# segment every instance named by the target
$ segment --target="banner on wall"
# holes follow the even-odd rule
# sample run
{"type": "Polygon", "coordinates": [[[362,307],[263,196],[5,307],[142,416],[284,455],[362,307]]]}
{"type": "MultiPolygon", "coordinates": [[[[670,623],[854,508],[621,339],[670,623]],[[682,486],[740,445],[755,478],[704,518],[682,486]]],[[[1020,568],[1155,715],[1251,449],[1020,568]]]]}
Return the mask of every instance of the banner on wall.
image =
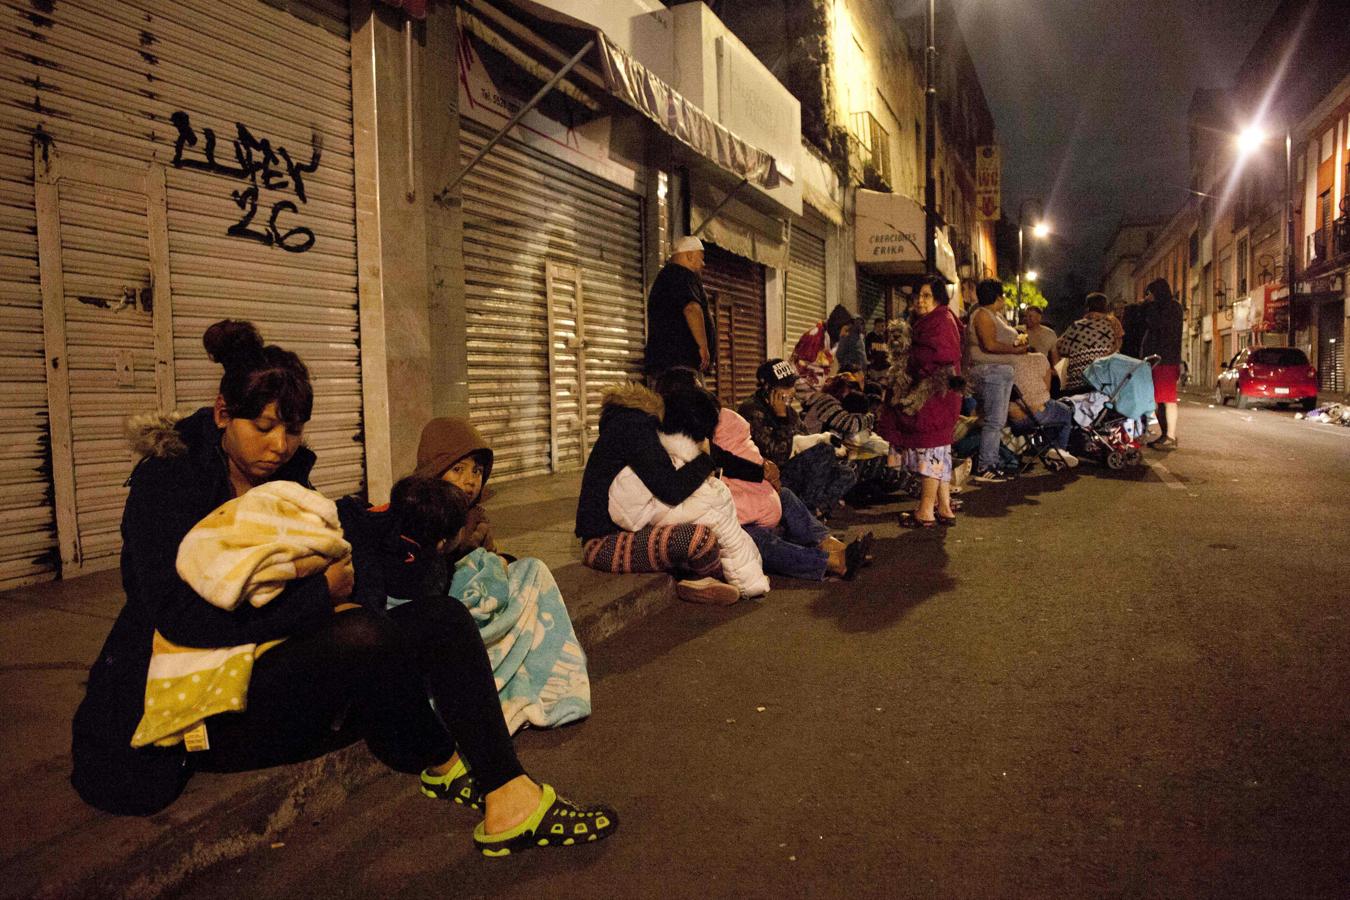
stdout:
{"type": "Polygon", "coordinates": [[[976,199],[978,221],[997,221],[1001,216],[1001,151],[997,145],[985,145],[977,148],[976,159],[976,199]]]}

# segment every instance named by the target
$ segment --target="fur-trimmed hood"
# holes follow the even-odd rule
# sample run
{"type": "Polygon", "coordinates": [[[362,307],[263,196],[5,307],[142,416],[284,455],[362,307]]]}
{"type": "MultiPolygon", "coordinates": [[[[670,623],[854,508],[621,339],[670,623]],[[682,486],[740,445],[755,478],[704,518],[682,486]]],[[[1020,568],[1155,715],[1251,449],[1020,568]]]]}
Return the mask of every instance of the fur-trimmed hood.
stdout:
{"type": "Polygon", "coordinates": [[[604,388],[602,395],[602,411],[614,408],[625,408],[634,409],[648,414],[660,420],[664,415],[664,404],[662,398],[652,390],[636,382],[625,382],[604,388]]]}
{"type": "Polygon", "coordinates": [[[176,425],[190,414],[182,411],[146,413],[129,417],[125,424],[125,432],[131,448],[138,458],[170,458],[184,455],[189,447],[176,425]]]}

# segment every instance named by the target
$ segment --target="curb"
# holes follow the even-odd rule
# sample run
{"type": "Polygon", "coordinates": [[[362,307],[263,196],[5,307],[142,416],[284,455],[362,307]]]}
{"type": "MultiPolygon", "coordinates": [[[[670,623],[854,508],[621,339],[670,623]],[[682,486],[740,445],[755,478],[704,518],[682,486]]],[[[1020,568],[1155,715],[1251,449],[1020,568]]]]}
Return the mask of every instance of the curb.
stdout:
{"type": "MultiPolygon", "coordinates": [[[[195,774],[194,783],[230,780],[231,791],[208,800],[206,792],[188,793],[166,811],[144,820],[95,813],[56,840],[34,848],[7,864],[0,896],[48,898],[113,895],[141,900],[171,892],[197,873],[280,841],[292,825],[325,817],[342,806],[350,795],[389,772],[359,743],[313,761],[253,773],[195,774]]],[[[630,590],[605,603],[583,609],[572,622],[583,647],[596,648],[626,628],[677,602],[673,580],[667,575],[648,576],[630,590]]]]}

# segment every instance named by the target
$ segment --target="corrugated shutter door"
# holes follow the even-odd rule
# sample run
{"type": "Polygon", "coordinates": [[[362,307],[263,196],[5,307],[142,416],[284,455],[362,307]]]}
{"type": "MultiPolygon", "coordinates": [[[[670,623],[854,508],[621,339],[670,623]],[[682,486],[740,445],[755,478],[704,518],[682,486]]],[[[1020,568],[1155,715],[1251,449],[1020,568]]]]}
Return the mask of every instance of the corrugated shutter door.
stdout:
{"type": "MultiPolygon", "coordinates": [[[[38,268],[32,156],[28,137],[9,125],[0,125],[0,381],[4,386],[4,402],[0,404],[0,589],[47,577],[55,571],[57,557],[54,513],[50,501],[47,400],[43,351],[42,304],[38,268]]],[[[5,78],[5,92],[11,87],[5,78]]]]}
{"type": "MultiPolygon", "coordinates": [[[[550,157],[508,137],[494,147],[464,180],[464,254],[471,420],[495,450],[494,479],[545,473],[552,469],[550,438],[553,405],[548,366],[547,263],[578,267],[581,281],[588,444],[595,442],[603,387],[635,376],[641,371],[645,341],[645,302],[643,290],[641,197],[550,157]]],[[[563,381],[575,383],[575,348],[566,347],[564,329],[570,317],[564,312],[555,323],[555,357],[569,366],[563,381]]],[[[466,119],[461,130],[461,162],[467,162],[487,141],[486,129],[466,119]]],[[[567,452],[560,454],[559,469],[574,467],[581,461],[570,441],[567,452]]]]}
{"type": "Polygon", "coordinates": [[[888,316],[888,311],[885,306],[885,286],[881,280],[859,270],[857,274],[857,290],[860,315],[863,317],[866,328],[870,329],[874,318],[888,316]]]}
{"type": "Polygon", "coordinates": [[[1330,393],[1341,393],[1345,391],[1344,352],[1344,324],[1343,307],[1338,303],[1323,305],[1319,311],[1318,348],[1317,366],[1319,390],[1330,393]]]}
{"type": "Polygon", "coordinates": [[[765,358],[765,272],[763,266],[710,245],[705,252],[705,267],[702,273],[703,286],[711,301],[715,293],[716,320],[718,329],[718,365],[715,391],[724,403],[734,405],[753,394],[755,387],[755,371],[765,358]]]}
{"type": "Polygon", "coordinates": [[[785,342],[790,347],[809,329],[826,318],[826,245],[824,239],[794,225],[791,233],[788,276],[786,281],[785,342]]]}
{"type": "MultiPolygon", "coordinates": [[[[354,193],[349,43],[344,12],[325,0],[313,9],[292,1],[295,15],[258,0],[74,0],[53,4],[0,4],[0,99],[9,111],[0,124],[0,287],[5,305],[0,321],[0,362],[7,384],[18,384],[18,406],[7,402],[0,429],[0,585],[54,573],[46,401],[33,212],[32,139],[43,134],[62,158],[143,169],[153,162],[166,168],[171,282],[155,292],[172,300],[177,405],[183,408],[212,398],[221,370],[206,360],[199,340],[206,326],[223,317],[246,317],[257,323],[265,338],[298,352],[310,367],[318,400],[306,438],[320,455],[314,483],[331,495],[356,490],[364,484],[357,314],[354,193]],[[181,133],[179,121],[194,133],[175,166],[175,147],[181,133]],[[315,170],[293,172],[289,164],[308,165],[316,144],[323,149],[315,170]],[[293,253],[276,244],[297,248],[313,232],[313,248],[293,253]],[[22,522],[22,540],[6,537],[14,524],[22,522]],[[252,237],[227,234],[231,228],[250,232],[252,237]]],[[[98,330],[71,337],[102,353],[117,348],[118,334],[98,330]]],[[[132,462],[116,437],[98,447],[120,471],[132,462]]],[[[99,555],[116,552],[115,525],[108,546],[96,545],[99,555]]]]}

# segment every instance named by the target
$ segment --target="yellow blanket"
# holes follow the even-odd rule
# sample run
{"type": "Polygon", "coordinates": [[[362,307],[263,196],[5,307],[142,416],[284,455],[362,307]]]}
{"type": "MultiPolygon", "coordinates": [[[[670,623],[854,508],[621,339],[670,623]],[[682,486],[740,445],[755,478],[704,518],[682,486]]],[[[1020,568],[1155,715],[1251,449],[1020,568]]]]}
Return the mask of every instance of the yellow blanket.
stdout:
{"type": "Polygon", "coordinates": [[[349,556],[352,548],[343,538],[335,504],[317,492],[292,482],[267,482],[222,505],[194,527],[181,542],[176,562],[177,574],[201,596],[217,607],[233,611],[244,599],[257,608],[266,605],[283,590],[287,582],[323,571],[332,562],[349,556]]]}
{"type": "MultiPolygon", "coordinates": [[[[270,482],[224,504],[196,525],[180,543],[176,566],[180,577],[211,604],[231,611],[244,599],[259,607],[274,599],[289,581],[321,572],[334,561],[349,556],[352,549],[343,537],[334,504],[318,493],[291,482],[270,482]]],[[[217,648],[195,648],[176,645],[155,631],[147,679],[144,714],[131,741],[132,746],[186,744],[189,751],[209,749],[204,719],[214,714],[243,711],[255,658],[282,641],[217,648]]]]}

